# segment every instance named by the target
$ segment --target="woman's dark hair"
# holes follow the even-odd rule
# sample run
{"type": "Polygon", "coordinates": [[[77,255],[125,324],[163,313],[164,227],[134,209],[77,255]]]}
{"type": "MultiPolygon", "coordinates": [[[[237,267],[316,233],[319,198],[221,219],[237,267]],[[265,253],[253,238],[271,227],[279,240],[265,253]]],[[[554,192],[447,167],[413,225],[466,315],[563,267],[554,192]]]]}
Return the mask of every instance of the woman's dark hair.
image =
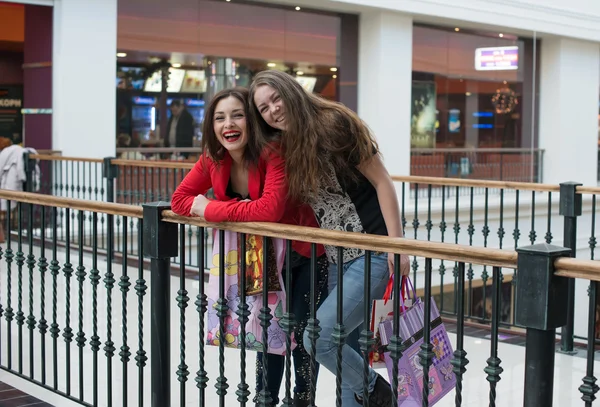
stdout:
{"type": "Polygon", "coordinates": [[[249,115],[253,128],[257,130],[256,139],[264,145],[278,132],[267,124],[261,116],[254,101],[254,95],[258,87],[266,85],[274,89],[279,95],[285,107],[287,129],[281,132],[281,146],[284,152],[287,180],[290,198],[308,202],[316,198],[319,190],[327,184],[326,177],[332,165],[337,173],[351,180],[357,180],[356,166],[371,159],[379,152],[377,143],[368,127],[352,110],[339,103],[330,101],[308,92],[290,75],[276,70],[267,70],[257,74],[250,87],[249,108],[249,115]]]}
{"type": "Polygon", "coordinates": [[[223,90],[214,95],[206,109],[203,125],[203,132],[201,146],[204,154],[218,165],[223,160],[226,150],[219,141],[214,131],[214,118],[216,107],[220,101],[229,97],[233,97],[240,101],[244,107],[244,113],[246,117],[246,133],[248,138],[248,142],[244,154],[244,160],[247,166],[252,166],[257,164],[262,150],[262,146],[257,140],[253,131],[253,127],[248,112],[248,105],[249,93],[248,89],[241,87],[236,87],[223,90]]]}

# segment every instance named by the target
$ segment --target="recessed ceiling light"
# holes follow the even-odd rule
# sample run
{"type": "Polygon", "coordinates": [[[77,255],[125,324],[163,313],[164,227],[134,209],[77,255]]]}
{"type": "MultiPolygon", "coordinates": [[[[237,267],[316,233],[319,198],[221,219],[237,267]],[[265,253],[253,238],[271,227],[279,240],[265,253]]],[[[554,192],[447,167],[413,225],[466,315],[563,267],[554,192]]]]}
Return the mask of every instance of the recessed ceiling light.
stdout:
{"type": "Polygon", "coordinates": [[[122,52],[118,52],[120,53],[117,53],[117,57],[122,58],[127,56],[127,53],[122,52]]]}
{"type": "Polygon", "coordinates": [[[208,61],[208,65],[211,65],[212,63],[212,61],[208,61]]]}
{"type": "Polygon", "coordinates": [[[235,79],[238,80],[240,79],[240,76],[239,75],[235,75],[235,79]]]}
{"type": "Polygon", "coordinates": [[[507,81],[503,81],[504,84],[507,84],[507,81]]]}
{"type": "Polygon", "coordinates": [[[503,33],[499,33],[499,37],[501,38],[505,35],[503,33]]]}
{"type": "Polygon", "coordinates": [[[304,72],[302,71],[298,71],[297,70],[296,75],[300,76],[304,75],[304,72]]]}
{"type": "Polygon", "coordinates": [[[460,28],[456,27],[454,30],[457,32],[461,31],[460,30],[460,28]]]}
{"type": "Polygon", "coordinates": [[[269,67],[275,67],[276,65],[276,63],[271,62],[266,65],[269,67]]]}
{"type": "Polygon", "coordinates": [[[335,79],[337,78],[337,75],[334,74],[332,77],[335,79]]]}
{"type": "Polygon", "coordinates": [[[466,92],[465,95],[467,96],[471,96],[471,92],[466,92]]]}
{"type": "Polygon", "coordinates": [[[232,0],[226,0],[226,2],[230,2],[232,0]]]}
{"type": "Polygon", "coordinates": [[[296,11],[300,11],[301,9],[301,7],[297,6],[295,8],[296,11]]]}
{"type": "Polygon", "coordinates": [[[179,63],[174,63],[173,62],[172,67],[177,68],[179,68],[183,65],[179,63]]]}
{"type": "Polygon", "coordinates": [[[334,72],[337,72],[338,68],[336,67],[332,67],[331,66],[330,71],[334,72]]]}

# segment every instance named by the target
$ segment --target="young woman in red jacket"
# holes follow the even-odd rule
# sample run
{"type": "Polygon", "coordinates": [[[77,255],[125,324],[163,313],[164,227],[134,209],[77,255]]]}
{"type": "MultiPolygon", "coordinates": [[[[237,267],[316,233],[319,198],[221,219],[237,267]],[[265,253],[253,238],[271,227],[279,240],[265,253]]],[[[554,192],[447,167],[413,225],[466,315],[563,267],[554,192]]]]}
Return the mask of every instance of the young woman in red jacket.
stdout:
{"type": "MultiPolygon", "coordinates": [[[[181,216],[202,216],[209,222],[237,221],[242,222],[253,221],[274,222],[313,227],[318,227],[315,216],[310,206],[290,201],[285,176],[285,164],[276,147],[261,148],[255,138],[248,120],[248,90],[243,88],[222,90],[214,96],[207,109],[203,126],[202,155],[194,167],[177,188],[172,197],[172,210],[181,216]],[[212,187],[216,199],[208,200],[204,195],[212,187]]],[[[301,342],[310,314],[310,265],[311,243],[293,241],[291,254],[292,288],[287,295],[292,295],[292,309],[287,311],[295,315],[295,335],[298,345],[293,352],[295,375],[294,406],[308,406],[310,393],[310,358],[301,342]]],[[[275,407],[279,401],[279,392],[284,370],[284,357],[267,353],[268,363],[267,386],[275,407]]],[[[327,270],[328,266],[323,247],[318,245],[318,306],[327,294],[327,270]]],[[[256,395],[263,389],[262,354],[258,352],[256,395]]]]}

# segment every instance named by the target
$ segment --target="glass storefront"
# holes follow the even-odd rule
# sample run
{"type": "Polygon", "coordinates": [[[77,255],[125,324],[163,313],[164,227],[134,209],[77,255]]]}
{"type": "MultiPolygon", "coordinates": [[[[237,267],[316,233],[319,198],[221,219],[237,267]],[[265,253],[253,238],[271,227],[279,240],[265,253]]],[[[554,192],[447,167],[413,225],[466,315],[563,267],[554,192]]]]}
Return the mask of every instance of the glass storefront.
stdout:
{"type": "Polygon", "coordinates": [[[411,175],[442,176],[454,176],[521,181],[534,180],[537,175],[538,159],[535,150],[537,143],[534,105],[535,96],[533,83],[535,60],[533,40],[519,38],[505,33],[486,33],[466,32],[459,28],[441,28],[415,25],[413,33],[413,66],[411,146],[412,152],[411,175]]]}
{"type": "Polygon", "coordinates": [[[338,100],[337,55],[340,19],[337,15],[307,13],[289,8],[277,8],[251,5],[201,1],[186,3],[184,9],[169,7],[166,2],[154,9],[140,7],[139,0],[119,0],[117,85],[117,147],[158,147],[164,144],[161,134],[161,120],[170,119],[169,105],[176,100],[181,102],[193,117],[195,125],[194,146],[199,146],[205,106],[217,91],[234,86],[249,86],[254,75],[263,70],[276,69],[291,73],[308,90],[332,100],[338,100]],[[161,93],[162,83],[159,67],[161,63],[170,65],[166,95],[161,93]],[[178,24],[165,24],[170,21],[178,24]]]}

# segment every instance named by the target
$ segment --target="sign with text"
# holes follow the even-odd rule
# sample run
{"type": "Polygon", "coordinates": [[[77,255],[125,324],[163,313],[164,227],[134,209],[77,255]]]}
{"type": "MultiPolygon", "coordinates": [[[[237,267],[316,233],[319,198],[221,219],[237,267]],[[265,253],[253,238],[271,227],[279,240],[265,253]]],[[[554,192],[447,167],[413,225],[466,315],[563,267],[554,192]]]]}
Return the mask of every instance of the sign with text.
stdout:
{"type": "Polygon", "coordinates": [[[477,71],[496,70],[518,70],[519,54],[519,50],[518,46],[507,46],[505,47],[499,47],[477,48],[475,51],[475,68],[477,71]]]}
{"type": "Polygon", "coordinates": [[[19,142],[22,136],[22,115],[21,110],[23,106],[23,90],[22,86],[0,86],[0,137],[4,137],[9,138],[15,142],[19,142]]]}

